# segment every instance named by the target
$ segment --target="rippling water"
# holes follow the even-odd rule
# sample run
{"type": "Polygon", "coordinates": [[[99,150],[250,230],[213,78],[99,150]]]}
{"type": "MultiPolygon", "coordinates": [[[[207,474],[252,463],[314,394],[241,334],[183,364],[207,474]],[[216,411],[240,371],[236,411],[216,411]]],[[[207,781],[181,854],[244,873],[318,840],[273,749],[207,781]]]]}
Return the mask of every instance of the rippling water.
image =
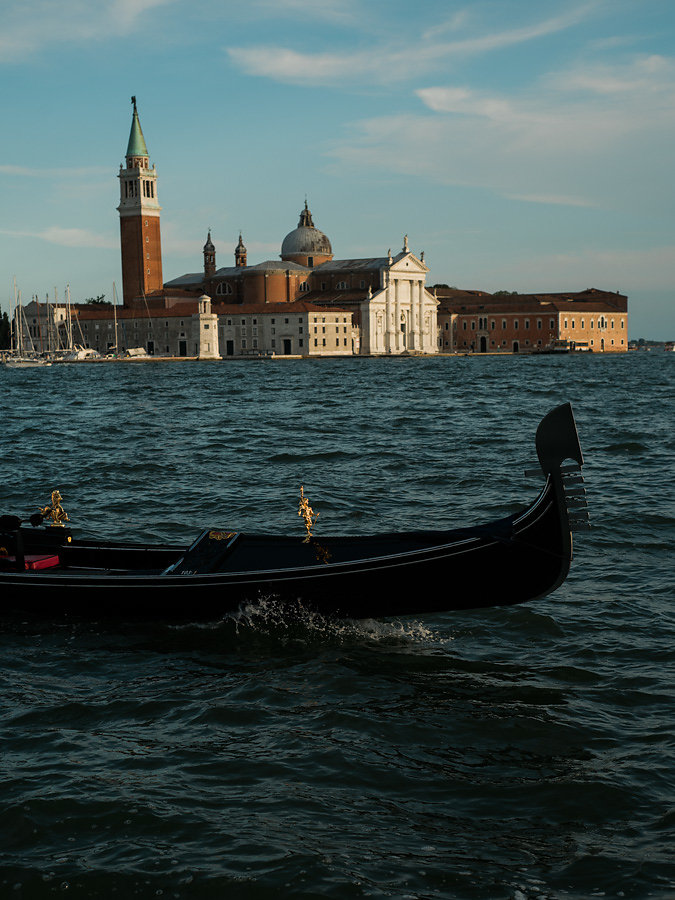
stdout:
{"type": "Polygon", "coordinates": [[[90,623],[1,621],[0,897],[25,900],[65,893],[74,897],[263,898],[280,897],[510,898],[675,897],[674,622],[672,552],[674,519],[672,386],[675,353],[602,356],[101,364],[0,371],[0,445],[3,463],[0,512],[30,513],[58,485],[77,533],[103,532],[111,538],[191,540],[202,527],[302,532],[296,512],[300,483],[320,516],[318,533],[353,533],[471,523],[524,506],[539,487],[522,473],[535,465],[534,432],[541,415],[565,399],[573,403],[581,437],[593,531],[576,536],[576,557],[568,581],[551,597],[528,606],[379,622],[286,621],[272,599],[208,626],[98,625],[93,597],[90,623]]]}

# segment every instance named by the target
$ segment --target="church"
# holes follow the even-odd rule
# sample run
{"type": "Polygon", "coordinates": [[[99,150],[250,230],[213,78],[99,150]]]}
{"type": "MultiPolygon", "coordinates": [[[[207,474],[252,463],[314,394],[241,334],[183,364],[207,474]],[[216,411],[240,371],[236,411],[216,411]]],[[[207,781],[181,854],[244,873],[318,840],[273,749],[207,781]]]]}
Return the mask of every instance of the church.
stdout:
{"type": "MultiPolygon", "coordinates": [[[[123,306],[75,304],[70,329],[76,341],[103,354],[133,350],[159,357],[189,357],[212,359],[270,356],[368,356],[538,352],[557,347],[604,352],[627,351],[627,296],[590,288],[579,293],[497,294],[437,286],[433,292],[426,287],[427,268],[423,252],[414,255],[405,236],[400,250],[375,257],[335,259],[330,238],[316,226],[306,199],[296,226],[281,240],[279,258],[250,264],[242,234],[233,249],[233,264],[218,268],[215,246],[208,232],[198,270],[163,281],[158,174],[150,159],[134,96],[131,127],[124,162],[119,169],[119,212],[123,306]]],[[[29,336],[41,340],[51,330],[42,320],[51,307],[36,303],[26,310],[29,336]]],[[[64,337],[65,326],[60,319],[51,329],[64,337]]]]}
{"type": "MultiPolygon", "coordinates": [[[[371,258],[335,259],[329,237],[316,227],[306,200],[297,225],[281,242],[279,258],[249,265],[242,234],[233,250],[233,266],[218,267],[210,231],[202,252],[201,269],[163,282],[157,171],[150,161],[134,97],[133,117],[124,163],[119,172],[120,196],[119,204],[123,297],[122,320],[131,320],[131,330],[155,355],[229,357],[257,355],[368,355],[433,354],[438,352],[437,301],[425,286],[427,270],[422,252],[418,258],[409,248],[407,235],[399,252],[371,258]],[[208,350],[203,346],[206,330],[210,339],[208,350]]],[[[82,325],[93,313],[80,310],[82,325]]]]}

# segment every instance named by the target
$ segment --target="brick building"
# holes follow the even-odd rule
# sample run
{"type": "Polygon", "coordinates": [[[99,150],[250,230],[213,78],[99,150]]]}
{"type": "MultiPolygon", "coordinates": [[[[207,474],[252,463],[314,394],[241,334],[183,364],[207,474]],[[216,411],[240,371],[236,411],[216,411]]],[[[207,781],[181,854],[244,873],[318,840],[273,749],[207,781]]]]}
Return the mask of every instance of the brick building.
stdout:
{"type": "Polygon", "coordinates": [[[439,304],[439,348],[441,352],[527,352],[548,350],[558,347],[599,352],[611,351],[622,352],[628,349],[627,324],[627,296],[592,288],[578,293],[560,293],[491,295],[487,292],[437,288],[436,293],[439,304]]]}

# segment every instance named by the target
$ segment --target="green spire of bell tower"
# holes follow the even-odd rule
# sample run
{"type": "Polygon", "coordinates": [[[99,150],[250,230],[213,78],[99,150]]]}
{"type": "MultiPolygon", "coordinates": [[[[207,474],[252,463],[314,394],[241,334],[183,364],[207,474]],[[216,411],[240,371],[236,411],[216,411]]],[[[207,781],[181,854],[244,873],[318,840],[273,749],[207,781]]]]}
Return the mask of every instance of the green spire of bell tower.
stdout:
{"type": "Polygon", "coordinates": [[[134,95],[131,99],[133,106],[133,116],[126,157],[147,157],[149,156],[140,124],[136,104],[136,98],[134,95]]]}

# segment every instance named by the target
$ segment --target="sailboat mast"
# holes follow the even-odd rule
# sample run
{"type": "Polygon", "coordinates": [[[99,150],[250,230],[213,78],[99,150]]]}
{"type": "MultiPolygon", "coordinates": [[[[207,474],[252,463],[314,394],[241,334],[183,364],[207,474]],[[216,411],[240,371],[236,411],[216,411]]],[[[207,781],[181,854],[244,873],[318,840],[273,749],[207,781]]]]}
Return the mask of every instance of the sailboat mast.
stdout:
{"type": "Polygon", "coordinates": [[[116,311],[117,307],[117,303],[116,286],[114,281],[113,283],[113,298],[114,320],[114,328],[115,350],[115,356],[119,356],[118,339],[117,316],[116,311]]]}
{"type": "Polygon", "coordinates": [[[22,317],[21,292],[19,289],[18,295],[17,306],[15,311],[15,315],[18,321],[17,326],[18,330],[17,335],[17,352],[20,357],[23,352],[23,324],[22,317]]]}
{"type": "Polygon", "coordinates": [[[35,297],[37,316],[38,333],[40,346],[40,351],[41,355],[44,352],[43,337],[41,317],[41,312],[39,299],[39,295],[36,294],[35,297]]]}
{"type": "Polygon", "coordinates": [[[69,283],[66,286],[66,296],[67,318],[67,324],[68,350],[72,350],[73,348],[72,326],[69,283]]]}
{"type": "Polygon", "coordinates": [[[16,277],[13,278],[13,309],[9,311],[11,312],[10,320],[11,324],[10,339],[10,349],[13,353],[17,348],[16,316],[17,298],[16,277]]]}
{"type": "Polygon", "coordinates": [[[35,348],[29,328],[25,312],[21,303],[21,293],[19,290],[19,300],[21,324],[21,328],[22,342],[21,340],[22,351],[24,346],[23,339],[23,329],[25,323],[26,333],[30,346],[31,352],[35,354],[35,348]]]}
{"type": "Polygon", "coordinates": [[[56,315],[58,304],[58,299],[57,288],[58,287],[54,286],[54,308],[55,318],[54,322],[55,326],[56,346],[55,350],[59,350],[63,349],[61,343],[61,334],[60,323],[56,319],[56,315]]]}

